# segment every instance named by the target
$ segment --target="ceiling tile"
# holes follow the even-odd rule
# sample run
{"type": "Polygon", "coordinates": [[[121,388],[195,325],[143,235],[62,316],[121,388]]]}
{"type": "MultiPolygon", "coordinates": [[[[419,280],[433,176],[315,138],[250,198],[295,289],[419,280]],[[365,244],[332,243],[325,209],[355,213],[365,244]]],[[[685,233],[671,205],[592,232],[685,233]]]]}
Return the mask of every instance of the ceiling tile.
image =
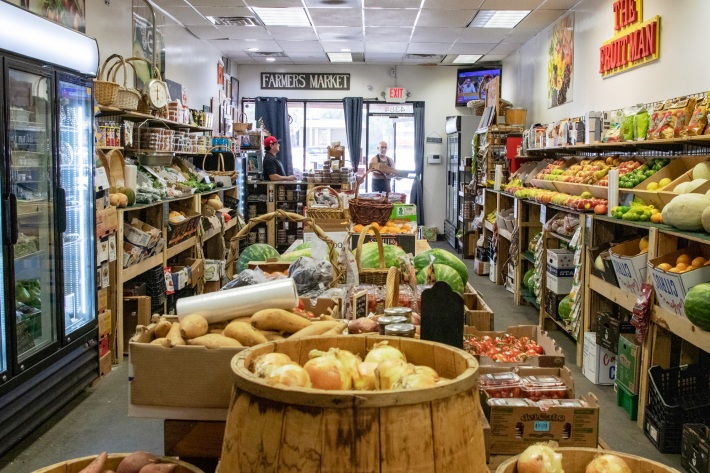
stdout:
{"type": "Polygon", "coordinates": [[[405,53],[407,49],[408,45],[406,42],[370,42],[366,41],[365,45],[365,49],[366,53],[374,52],[375,53],[405,53]]]}
{"type": "Polygon", "coordinates": [[[545,0],[485,0],[479,9],[486,10],[536,10],[545,0]]]}
{"type": "Polygon", "coordinates": [[[295,27],[280,26],[276,27],[268,27],[268,30],[272,37],[278,40],[299,41],[311,40],[315,41],[319,40],[316,34],[312,27],[295,27]]]}
{"type": "Polygon", "coordinates": [[[305,5],[310,8],[320,7],[321,8],[354,8],[358,9],[362,8],[362,0],[304,0],[305,5]]]}
{"type": "Polygon", "coordinates": [[[472,20],[477,10],[436,10],[427,8],[421,10],[418,20],[416,25],[424,27],[466,27],[472,20]]]}
{"type": "MultiPolygon", "coordinates": [[[[250,48],[257,48],[261,52],[280,52],[283,50],[276,41],[272,40],[260,40],[256,41],[244,40],[239,40],[235,41],[230,41],[230,43],[238,44],[238,49],[245,51],[250,48]]],[[[212,41],[213,44],[217,43],[217,41],[212,41]]]]}
{"type": "Polygon", "coordinates": [[[488,52],[493,55],[507,55],[512,53],[518,50],[523,44],[509,43],[501,43],[490,51],[488,52]]]}
{"type": "Polygon", "coordinates": [[[499,42],[509,35],[512,29],[502,28],[481,28],[475,27],[473,28],[466,28],[461,31],[458,42],[469,43],[479,43],[477,42],[488,43],[499,42]]]}
{"type": "Polygon", "coordinates": [[[240,8],[231,6],[227,7],[219,6],[221,7],[209,6],[196,6],[196,8],[201,14],[205,16],[224,17],[239,17],[237,16],[255,17],[254,13],[249,9],[245,7],[240,8]]]}
{"type": "Polygon", "coordinates": [[[403,54],[379,53],[366,53],[365,58],[367,63],[392,64],[397,64],[402,62],[403,58],[403,54]]]}
{"type": "Polygon", "coordinates": [[[528,29],[516,27],[507,37],[503,39],[502,43],[525,43],[537,35],[542,29],[528,29]]]}
{"type": "Polygon", "coordinates": [[[184,7],[173,7],[166,10],[169,14],[179,21],[184,25],[210,26],[211,22],[198,13],[196,10],[191,7],[184,7]]]}
{"type": "Polygon", "coordinates": [[[364,0],[363,3],[364,8],[419,8],[423,0],[364,0]]]}
{"type": "Polygon", "coordinates": [[[305,64],[317,62],[318,63],[328,63],[329,60],[325,53],[318,54],[312,53],[292,53],[288,55],[294,63],[299,64],[305,64]]]}
{"type": "Polygon", "coordinates": [[[496,45],[496,43],[460,43],[456,42],[448,51],[449,54],[485,54],[491,51],[496,45]]]}
{"type": "Polygon", "coordinates": [[[453,43],[458,38],[460,33],[466,29],[464,28],[444,28],[422,27],[417,26],[414,30],[411,41],[414,42],[430,42],[453,43]]]}
{"type": "Polygon", "coordinates": [[[360,41],[321,41],[322,47],[325,52],[342,52],[341,49],[348,49],[352,52],[364,52],[364,42],[360,41]]]}
{"type": "Polygon", "coordinates": [[[538,28],[543,29],[551,24],[565,13],[565,10],[539,10],[531,13],[519,23],[518,27],[523,28],[538,28]]]}
{"type": "Polygon", "coordinates": [[[162,8],[168,10],[166,9],[177,7],[188,7],[191,5],[183,0],[154,0],[153,3],[162,8]]]}
{"type": "Polygon", "coordinates": [[[496,62],[504,60],[508,55],[486,55],[478,61],[478,63],[485,62],[496,62]]]}
{"type": "Polygon", "coordinates": [[[401,41],[406,42],[410,39],[412,31],[411,27],[398,28],[384,27],[365,27],[365,39],[371,41],[380,40],[382,41],[397,42],[401,41]]]}
{"type": "Polygon", "coordinates": [[[273,8],[288,7],[303,7],[301,0],[244,0],[244,3],[251,7],[273,8]]]}
{"type": "Polygon", "coordinates": [[[323,53],[323,48],[319,41],[291,41],[279,40],[278,43],[281,47],[284,52],[289,53],[323,53]]]}
{"type": "Polygon", "coordinates": [[[474,9],[478,9],[483,2],[483,0],[425,0],[424,3],[423,8],[442,10],[455,10],[474,9]]]}
{"type": "Polygon", "coordinates": [[[393,9],[368,9],[364,10],[365,20],[365,27],[379,26],[384,27],[403,26],[413,27],[419,10],[411,9],[391,8],[393,9]]]}
{"type": "Polygon", "coordinates": [[[239,7],[244,6],[244,3],[240,1],[235,2],[234,0],[189,0],[190,4],[198,8],[202,6],[219,7],[234,7],[236,2],[239,7]]]}
{"type": "Polygon", "coordinates": [[[321,41],[354,41],[363,40],[363,31],[362,27],[324,27],[322,26],[317,28],[317,33],[321,41]]]}
{"type": "Polygon", "coordinates": [[[449,45],[446,43],[410,43],[406,51],[409,54],[446,54],[449,49],[449,45]]]}
{"type": "Polygon", "coordinates": [[[264,27],[250,26],[222,26],[217,27],[224,37],[231,39],[240,40],[238,39],[245,40],[249,39],[256,40],[269,40],[273,38],[264,27]]]}
{"type": "Polygon", "coordinates": [[[568,10],[581,1],[582,0],[546,0],[544,4],[539,9],[561,9],[568,10]]]}
{"type": "Polygon", "coordinates": [[[428,58],[407,58],[406,55],[403,59],[403,63],[413,65],[413,64],[430,65],[435,65],[441,63],[445,56],[441,55],[440,56],[428,58]]]}
{"type": "Polygon", "coordinates": [[[354,26],[352,27],[362,26],[362,10],[345,8],[344,9],[336,8],[309,8],[308,11],[311,17],[313,23],[316,27],[325,26],[354,26]]]}
{"type": "Polygon", "coordinates": [[[197,26],[191,25],[186,28],[198,38],[203,40],[218,39],[226,38],[227,35],[213,26],[197,26]]]}

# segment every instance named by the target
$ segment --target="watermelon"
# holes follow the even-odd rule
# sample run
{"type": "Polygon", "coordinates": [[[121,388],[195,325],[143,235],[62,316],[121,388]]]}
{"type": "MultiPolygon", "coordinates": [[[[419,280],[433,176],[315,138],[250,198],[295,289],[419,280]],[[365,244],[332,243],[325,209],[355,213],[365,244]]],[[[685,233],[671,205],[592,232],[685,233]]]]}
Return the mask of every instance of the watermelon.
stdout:
{"type": "Polygon", "coordinates": [[[569,295],[566,295],[560,302],[558,308],[558,314],[561,319],[565,321],[569,320],[571,317],[572,306],[572,302],[569,295]]]}
{"type": "Polygon", "coordinates": [[[296,251],[308,248],[312,248],[312,242],[310,241],[306,241],[308,242],[303,242],[296,246],[293,250],[294,251],[296,251]]]}
{"type": "Polygon", "coordinates": [[[269,258],[279,258],[279,253],[271,246],[267,244],[258,243],[251,245],[241,252],[237,262],[237,273],[247,269],[249,261],[265,261],[269,258]]]}
{"type": "Polygon", "coordinates": [[[684,306],[685,314],[688,319],[698,327],[704,330],[710,331],[710,283],[701,283],[691,288],[685,297],[684,306]]]}
{"type": "Polygon", "coordinates": [[[459,275],[464,285],[468,282],[468,270],[465,264],[455,255],[443,249],[436,248],[427,250],[415,256],[414,261],[415,268],[418,273],[423,268],[430,264],[432,256],[435,263],[444,264],[453,268],[459,275]]]}
{"type": "Polygon", "coordinates": [[[291,252],[281,255],[280,261],[285,261],[292,262],[296,260],[297,258],[302,256],[311,257],[311,248],[302,248],[304,249],[295,250],[291,252]]]}
{"type": "Polygon", "coordinates": [[[526,272],[523,278],[523,282],[524,286],[528,288],[531,291],[535,290],[534,289],[534,270],[532,269],[526,272]]]}
{"type": "MultiPolygon", "coordinates": [[[[456,270],[445,264],[433,263],[435,280],[446,282],[450,286],[452,290],[460,294],[463,294],[464,288],[464,284],[456,270]]],[[[426,284],[427,268],[423,268],[417,272],[417,284],[426,284]]]]}
{"type": "MultiPolygon", "coordinates": [[[[362,252],[360,256],[361,268],[366,269],[379,269],[379,255],[377,242],[370,242],[364,244],[362,247],[362,252]]],[[[399,267],[399,256],[404,256],[405,252],[400,248],[393,245],[383,244],[385,264],[385,268],[394,267],[399,267]]]]}

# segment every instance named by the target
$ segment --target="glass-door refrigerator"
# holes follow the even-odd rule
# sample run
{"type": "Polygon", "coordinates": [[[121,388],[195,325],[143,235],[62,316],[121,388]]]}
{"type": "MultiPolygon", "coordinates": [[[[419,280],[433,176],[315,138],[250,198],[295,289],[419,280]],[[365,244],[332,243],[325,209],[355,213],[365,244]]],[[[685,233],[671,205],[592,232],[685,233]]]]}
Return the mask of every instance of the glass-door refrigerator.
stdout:
{"type": "Polygon", "coordinates": [[[89,385],[98,375],[96,299],[95,225],[93,187],[93,91],[91,77],[95,77],[98,66],[98,48],[95,40],[51,22],[5,2],[0,2],[0,156],[0,227],[2,232],[0,292],[3,296],[0,311],[0,454],[6,451],[89,385]]]}

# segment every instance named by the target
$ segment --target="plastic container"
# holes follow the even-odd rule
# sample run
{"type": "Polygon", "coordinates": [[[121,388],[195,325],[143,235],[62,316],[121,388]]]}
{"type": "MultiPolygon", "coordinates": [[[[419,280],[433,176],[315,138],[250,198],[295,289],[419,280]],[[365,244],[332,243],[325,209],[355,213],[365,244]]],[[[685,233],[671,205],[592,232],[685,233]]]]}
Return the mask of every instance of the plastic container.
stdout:
{"type": "Polygon", "coordinates": [[[587,403],[580,399],[544,399],[537,402],[537,406],[541,408],[542,410],[546,410],[552,407],[584,408],[589,407],[587,403]]]}
{"type": "Polygon", "coordinates": [[[630,420],[637,420],[638,400],[639,396],[633,394],[625,388],[617,383],[616,385],[617,393],[617,406],[621,406],[626,412],[629,416],[630,420]]]}
{"type": "Polygon", "coordinates": [[[710,373],[699,364],[692,364],[666,369],[656,366],[649,368],[649,407],[658,423],[677,424],[682,424],[686,422],[701,423],[710,423],[710,399],[707,395],[710,390],[710,373]]]}
{"type": "Polygon", "coordinates": [[[479,385],[481,390],[486,392],[487,395],[492,398],[521,398],[521,382],[520,378],[517,374],[509,372],[502,373],[493,373],[481,375],[479,379],[479,385]]]}
{"type": "Polygon", "coordinates": [[[566,399],[567,388],[564,382],[560,377],[552,375],[540,375],[538,376],[527,376],[521,379],[521,392],[523,397],[536,401],[544,399],[566,399]]]}
{"type": "Polygon", "coordinates": [[[539,406],[534,402],[525,398],[492,398],[488,400],[488,406],[518,407],[530,407],[539,406]]]}
{"type": "Polygon", "coordinates": [[[644,412],[644,421],[643,430],[645,435],[658,450],[660,453],[681,453],[682,432],[683,423],[672,423],[659,421],[654,415],[654,411],[647,406],[644,412]]]}

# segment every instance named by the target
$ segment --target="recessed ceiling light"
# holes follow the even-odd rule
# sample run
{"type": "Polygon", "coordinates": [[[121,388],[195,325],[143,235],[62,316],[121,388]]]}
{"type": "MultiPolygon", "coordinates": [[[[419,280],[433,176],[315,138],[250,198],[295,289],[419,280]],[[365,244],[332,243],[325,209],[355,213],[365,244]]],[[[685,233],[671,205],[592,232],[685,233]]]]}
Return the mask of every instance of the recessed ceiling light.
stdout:
{"type": "Polygon", "coordinates": [[[341,48],[340,51],[343,52],[349,52],[352,50],[349,48],[341,48]]]}
{"type": "Polygon", "coordinates": [[[353,54],[344,52],[342,53],[327,53],[327,54],[329,58],[330,62],[352,62],[352,55],[353,54]]]}
{"type": "Polygon", "coordinates": [[[480,10],[473,20],[468,26],[471,27],[496,28],[513,28],[529,14],[531,10],[480,10]]]}
{"type": "Polygon", "coordinates": [[[250,47],[252,48],[247,48],[247,51],[257,51],[260,49],[256,47],[250,47]]]}
{"type": "Polygon", "coordinates": [[[271,57],[267,57],[266,60],[268,62],[274,62],[275,60],[275,58],[271,57]]]}
{"type": "Polygon", "coordinates": [[[305,11],[303,8],[267,8],[253,7],[252,10],[266,26],[271,26],[275,25],[284,26],[312,26],[305,11]]]}
{"type": "Polygon", "coordinates": [[[482,56],[483,55],[459,55],[451,62],[461,64],[470,64],[474,63],[479,60],[482,56]]]}

